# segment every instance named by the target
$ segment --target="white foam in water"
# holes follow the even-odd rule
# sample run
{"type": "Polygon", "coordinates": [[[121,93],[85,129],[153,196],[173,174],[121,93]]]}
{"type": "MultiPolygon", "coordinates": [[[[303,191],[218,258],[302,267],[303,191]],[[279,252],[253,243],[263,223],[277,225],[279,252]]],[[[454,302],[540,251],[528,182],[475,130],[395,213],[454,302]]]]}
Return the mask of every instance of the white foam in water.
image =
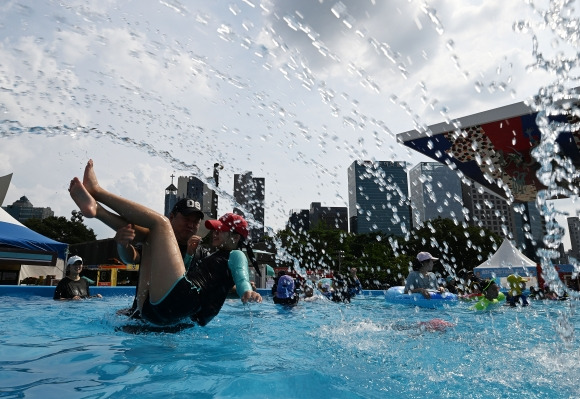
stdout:
{"type": "MultiPolygon", "coordinates": [[[[32,4],[16,0],[0,5],[0,175],[16,173],[8,197],[27,195],[35,205],[50,206],[57,215],[69,215],[72,205],[65,194],[69,179],[80,172],[88,157],[94,158],[101,183],[121,195],[162,210],[162,194],[172,173],[208,176],[215,161],[223,164],[219,191],[221,209],[231,209],[235,202],[230,194],[233,174],[248,171],[267,179],[266,228],[271,234],[285,226],[289,209],[304,207],[315,200],[333,206],[347,206],[346,168],[355,160],[402,160],[414,164],[428,159],[397,144],[394,134],[412,129],[425,132],[429,125],[525,100],[538,109],[542,140],[534,154],[542,166],[537,175],[548,188],[536,198],[547,226],[542,267],[555,289],[564,290],[551,263],[557,249],[566,236],[562,224],[567,216],[577,216],[577,185],[563,190],[557,181],[577,181],[578,173],[554,143],[559,132],[578,127],[573,123],[550,123],[546,117],[574,113],[577,117],[577,86],[578,10],[565,1],[529,2],[417,2],[337,1],[123,2],[38,0],[32,4]],[[570,201],[553,201],[556,196],[568,196],[570,201]]],[[[121,323],[101,304],[116,305],[114,301],[93,302],[95,314],[87,311],[85,302],[72,306],[84,312],[70,316],[68,307],[33,300],[45,313],[36,315],[25,300],[4,301],[0,357],[0,391],[33,396],[45,389],[119,397],[134,395],[149,397],[168,392],[199,393],[209,396],[236,396],[240,392],[287,397],[323,395],[334,397],[455,397],[466,392],[473,397],[578,397],[575,302],[534,304],[529,308],[474,315],[465,309],[437,311],[386,307],[370,299],[343,306],[323,301],[305,304],[288,314],[266,303],[249,313],[230,303],[207,329],[196,328],[172,335],[135,336],[113,331],[121,323]],[[413,327],[436,316],[457,325],[445,331],[431,332],[413,327]],[[290,346],[286,355],[276,351],[284,343],[290,346]]],[[[101,238],[113,234],[90,222],[101,238]]]]}

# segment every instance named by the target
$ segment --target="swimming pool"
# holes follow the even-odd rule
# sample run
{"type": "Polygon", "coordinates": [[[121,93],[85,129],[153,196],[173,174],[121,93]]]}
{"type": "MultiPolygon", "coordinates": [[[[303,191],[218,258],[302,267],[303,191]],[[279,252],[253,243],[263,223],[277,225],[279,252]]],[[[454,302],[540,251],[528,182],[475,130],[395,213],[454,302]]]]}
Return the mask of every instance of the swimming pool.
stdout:
{"type": "Polygon", "coordinates": [[[580,324],[575,302],[533,302],[530,308],[502,308],[492,313],[473,313],[463,303],[448,309],[423,309],[399,305],[387,305],[382,295],[358,297],[349,305],[324,301],[302,302],[292,310],[275,305],[268,296],[262,305],[243,306],[238,300],[228,300],[220,314],[207,326],[189,328],[176,333],[126,333],[121,328],[129,324],[126,319],[115,314],[115,309],[130,305],[131,295],[109,296],[102,299],[73,302],[55,302],[45,296],[12,294],[0,296],[0,397],[151,398],[165,397],[228,398],[313,398],[456,398],[463,397],[486,398],[561,398],[578,397],[580,370],[575,334],[580,324]],[[417,323],[438,317],[457,325],[444,331],[428,331],[417,327],[417,323]]]}

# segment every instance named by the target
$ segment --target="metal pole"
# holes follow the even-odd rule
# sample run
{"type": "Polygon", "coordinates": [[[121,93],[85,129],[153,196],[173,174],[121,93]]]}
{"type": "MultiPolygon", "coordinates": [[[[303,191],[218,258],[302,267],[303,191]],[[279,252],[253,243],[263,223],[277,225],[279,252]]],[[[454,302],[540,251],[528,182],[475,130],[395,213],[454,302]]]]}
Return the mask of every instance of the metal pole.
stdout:
{"type": "MultiPolygon", "coordinates": [[[[214,189],[212,194],[212,198],[211,215],[213,218],[217,219],[218,207],[218,198],[217,194],[214,189]]],[[[213,176],[216,188],[219,187],[219,170],[224,168],[223,167],[220,163],[214,163],[213,168],[213,176]]]]}

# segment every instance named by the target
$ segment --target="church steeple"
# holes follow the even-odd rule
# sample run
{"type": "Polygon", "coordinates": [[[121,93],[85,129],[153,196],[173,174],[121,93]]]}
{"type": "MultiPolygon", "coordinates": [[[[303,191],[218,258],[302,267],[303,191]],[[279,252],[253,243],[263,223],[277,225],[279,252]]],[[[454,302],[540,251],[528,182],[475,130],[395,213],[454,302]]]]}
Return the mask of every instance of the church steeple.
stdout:
{"type": "Polygon", "coordinates": [[[175,176],[173,174],[169,177],[171,177],[171,184],[165,189],[166,195],[170,192],[177,194],[178,189],[177,188],[173,183],[173,180],[175,176]]]}
{"type": "Polygon", "coordinates": [[[171,177],[171,183],[165,190],[165,210],[164,212],[165,216],[169,216],[170,213],[173,208],[173,207],[177,201],[177,194],[178,190],[176,186],[173,184],[174,174],[173,174],[169,177],[171,177]]]}

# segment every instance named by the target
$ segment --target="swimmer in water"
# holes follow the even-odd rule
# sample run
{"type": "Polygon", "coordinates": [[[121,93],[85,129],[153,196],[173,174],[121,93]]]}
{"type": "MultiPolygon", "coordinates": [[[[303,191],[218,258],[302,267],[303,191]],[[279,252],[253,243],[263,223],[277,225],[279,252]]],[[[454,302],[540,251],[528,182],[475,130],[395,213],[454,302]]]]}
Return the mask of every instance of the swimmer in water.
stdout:
{"type": "Polygon", "coordinates": [[[482,295],[478,297],[478,301],[469,309],[476,310],[488,310],[492,309],[497,305],[505,302],[505,295],[500,291],[499,287],[493,279],[481,281],[482,289],[482,295]]]}
{"type": "Polygon", "coordinates": [[[425,299],[430,300],[431,298],[429,290],[435,290],[441,293],[445,291],[443,287],[439,285],[436,276],[432,271],[434,262],[439,260],[439,258],[435,258],[429,252],[420,252],[417,256],[417,260],[414,265],[413,270],[409,274],[406,280],[405,285],[404,292],[409,294],[418,293],[422,294],[425,299]]]}
{"type": "Polygon", "coordinates": [[[212,230],[212,244],[218,251],[200,262],[200,266],[187,275],[179,247],[168,218],[144,206],[111,193],[99,185],[93,166],[93,161],[89,160],[85,168],[83,182],[76,177],[71,180],[69,188],[70,195],[86,218],[98,218],[102,214],[108,212],[101,204],[108,206],[129,224],[129,222],[150,230],[144,246],[140,266],[139,289],[137,293],[138,307],[143,318],[158,325],[173,324],[188,316],[201,325],[207,324],[220,310],[231,287],[237,286],[242,302],[262,302],[262,297],[252,290],[248,280],[247,261],[243,252],[236,250],[248,235],[247,223],[241,216],[229,213],[216,220],[206,221],[206,227],[212,230]]]}
{"type": "Polygon", "coordinates": [[[435,318],[429,321],[419,322],[419,328],[424,330],[433,332],[437,331],[442,332],[446,330],[448,328],[455,327],[455,324],[446,321],[441,319],[435,318]]]}
{"type": "Polygon", "coordinates": [[[433,332],[445,332],[449,328],[455,327],[455,324],[438,318],[436,318],[426,321],[417,322],[409,323],[398,323],[393,325],[392,328],[399,331],[408,330],[415,330],[433,332]]]}

